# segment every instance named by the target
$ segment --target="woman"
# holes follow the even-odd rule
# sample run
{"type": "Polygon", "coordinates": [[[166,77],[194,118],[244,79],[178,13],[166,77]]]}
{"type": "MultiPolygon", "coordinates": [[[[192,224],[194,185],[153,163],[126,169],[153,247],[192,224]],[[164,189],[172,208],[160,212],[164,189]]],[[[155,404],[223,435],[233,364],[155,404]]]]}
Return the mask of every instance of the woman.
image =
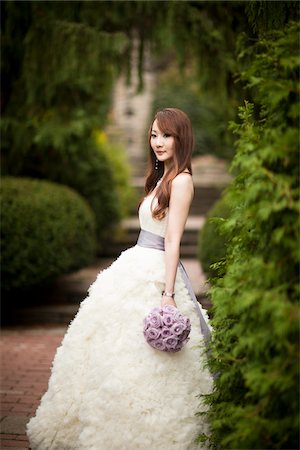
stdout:
{"type": "Polygon", "coordinates": [[[150,156],[150,167],[145,187],[145,196],[139,208],[139,217],[142,230],[137,245],[127,250],[107,269],[100,273],[90,288],[88,297],[83,301],[56,354],[48,387],[35,416],[26,426],[32,449],[45,450],[138,450],[186,450],[199,447],[194,442],[197,435],[206,430],[205,419],[194,415],[202,408],[198,395],[211,391],[211,376],[203,366],[203,343],[209,332],[207,322],[203,318],[204,313],[196,302],[182,266],[179,262],[179,252],[180,242],[193,196],[193,185],[191,173],[191,157],[193,145],[193,136],[190,121],[184,112],[173,108],[166,108],[156,114],[149,132],[150,156]],[[192,325],[189,341],[179,353],[169,353],[157,350],[148,345],[143,336],[143,320],[152,308],[167,305],[177,306],[181,313],[189,317],[192,325]]]}

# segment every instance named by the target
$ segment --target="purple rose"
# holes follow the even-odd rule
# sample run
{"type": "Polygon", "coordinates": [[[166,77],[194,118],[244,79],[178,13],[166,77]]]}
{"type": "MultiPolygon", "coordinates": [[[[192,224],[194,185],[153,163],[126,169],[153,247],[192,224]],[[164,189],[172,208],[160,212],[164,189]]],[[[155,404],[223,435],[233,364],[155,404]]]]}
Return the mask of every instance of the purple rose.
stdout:
{"type": "Polygon", "coordinates": [[[178,336],[182,334],[185,329],[185,327],[184,323],[180,322],[177,322],[173,324],[171,328],[172,333],[178,336]]]}
{"type": "Polygon", "coordinates": [[[165,305],[164,307],[163,305],[162,311],[167,313],[174,314],[175,311],[176,313],[177,309],[177,308],[171,305],[165,305]]]}
{"type": "Polygon", "coordinates": [[[174,314],[174,316],[173,314],[175,320],[178,321],[184,321],[184,318],[181,313],[177,310],[174,314]]]}
{"type": "Polygon", "coordinates": [[[145,331],[150,327],[150,323],[148,322],[146,318],[145,318],[143,322],[144,326],[144,331],[145,331]]]}
{"type": "Polygon", "coordinates": [[[149,341],[150,345],[156,349],[161,350],[162,350],[162,351],[166,349],[165,343],[160,339],[155,340],[149,341]]]}
{"type": "Polygon", "coordinates": [[[151,325],[151,327],[158,328],[160,328],[162,324],[162,318],[159,312],[152,312],[148,317],[149,322],[151,325]]]}
{"type": "Polygon", "coordinates": [[[163,339],[164,338],[171,336],[172,333],[170,328],[165,326],[164,326],[161,331],[161,335],[163,339]]]}
{"type": "Polygon", "coordinates": [[[164,313],[164,315],[162,317],[163,324],[168,325],[166,326],[171,326],[174,322],[174,317],[169,313],[164,313]]]}
{"type": "Polygon", "coordinates": [[[171,350],[176,348],[178,341],[179,340],[175,337],[171,336],[170,337],[163,339],[163,341],[165,344],[166,348],[171,350]]]}
{"type": "Polygon", "coordinates": [[[148,328],[145,333],[147,337],[148,338],[152,340],[153,339],[157,339],[161,336],[161,332],[160,329],[156,328],[148,328]]]}
{"type": "Polygon", "coordinates": [[[176,322],[179,322],[184,324],[185,326],[185,316],[184,318],[181,314],[180,316],[176,317],[176,322]]]}

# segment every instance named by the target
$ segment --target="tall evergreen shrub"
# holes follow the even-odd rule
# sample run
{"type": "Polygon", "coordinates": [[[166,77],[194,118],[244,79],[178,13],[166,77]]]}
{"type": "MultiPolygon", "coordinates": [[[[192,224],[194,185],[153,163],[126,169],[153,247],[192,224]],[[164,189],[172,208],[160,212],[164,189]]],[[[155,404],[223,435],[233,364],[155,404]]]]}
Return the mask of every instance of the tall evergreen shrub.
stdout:
{"type": "Polygon", "coordinates": [[[299,24],[292,23],[283,30],[269,33],[259,40],[248,53],[251,63],[241,76],[251,90],[256,104],[246,103],[240,110],[240,123],[232,124],[232,130],[238,135],[237,150],[231,167],[237,176],[225,195],[232,209],[231,215],[221,226],[229,241],[226,260],[225,275],[214,282],[211,292],[213,304],[213,323],[214,330],[209,364],[213,372],[218,373],[213,393],[206,398],[209,405],[212,431],[211,442],[213,447],[223,449],[299,449],[299,276],[299,161],[298,157],[299,83],[298,75],[299,53],[299,24]]]}
{"type": "MultiPolygon", "coordinates": [[[[223,198],[220,198],[212,207],[209,211],[205,222],[203,228],[199,230],[198,238],[197,255],[204,271],[210,278],[216,275],[216,271],[214,268],[214,264],[219,262],[225,258],[226,250],[226,240],[223,234],[221,233],[218,225],[219,219],[223,219],[229,217],[229,208],[223,198]]],[[[220,263],[218,266],[220,272],[220,263]]]]}

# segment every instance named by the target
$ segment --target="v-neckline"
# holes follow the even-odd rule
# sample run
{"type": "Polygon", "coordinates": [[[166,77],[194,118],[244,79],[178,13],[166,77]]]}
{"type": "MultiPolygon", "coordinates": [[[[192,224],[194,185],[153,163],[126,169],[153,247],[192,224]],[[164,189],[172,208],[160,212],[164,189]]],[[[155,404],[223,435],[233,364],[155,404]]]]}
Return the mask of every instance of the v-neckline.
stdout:
{"type": "Polygon", "coordinates": [[[143,198],[146,199],[153,196],[155,197],[156,192],[157,188],[160,184],[162,181],[162,179],[163,177],[159,179],[156,184],[154,189],[153,190],[152,192],[145,197],[143,198]]]}

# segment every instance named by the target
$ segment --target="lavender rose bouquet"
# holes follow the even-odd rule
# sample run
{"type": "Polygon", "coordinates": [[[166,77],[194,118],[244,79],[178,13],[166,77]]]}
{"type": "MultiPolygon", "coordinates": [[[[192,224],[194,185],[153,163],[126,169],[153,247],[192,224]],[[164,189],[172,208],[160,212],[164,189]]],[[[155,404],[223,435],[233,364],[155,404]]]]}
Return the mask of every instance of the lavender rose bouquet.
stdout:
{"type": "Polygon", "coordinates": [[[166,305],[161,308],[153,308],[144,320],[144,328],[143,330],[144,336],[149,345],[156,349],[167,352],[179,352],[189,339],[189,336],[191,328],[190,319],[187,317],[182,315],[176,307],[170,305],[166,305]]]}

